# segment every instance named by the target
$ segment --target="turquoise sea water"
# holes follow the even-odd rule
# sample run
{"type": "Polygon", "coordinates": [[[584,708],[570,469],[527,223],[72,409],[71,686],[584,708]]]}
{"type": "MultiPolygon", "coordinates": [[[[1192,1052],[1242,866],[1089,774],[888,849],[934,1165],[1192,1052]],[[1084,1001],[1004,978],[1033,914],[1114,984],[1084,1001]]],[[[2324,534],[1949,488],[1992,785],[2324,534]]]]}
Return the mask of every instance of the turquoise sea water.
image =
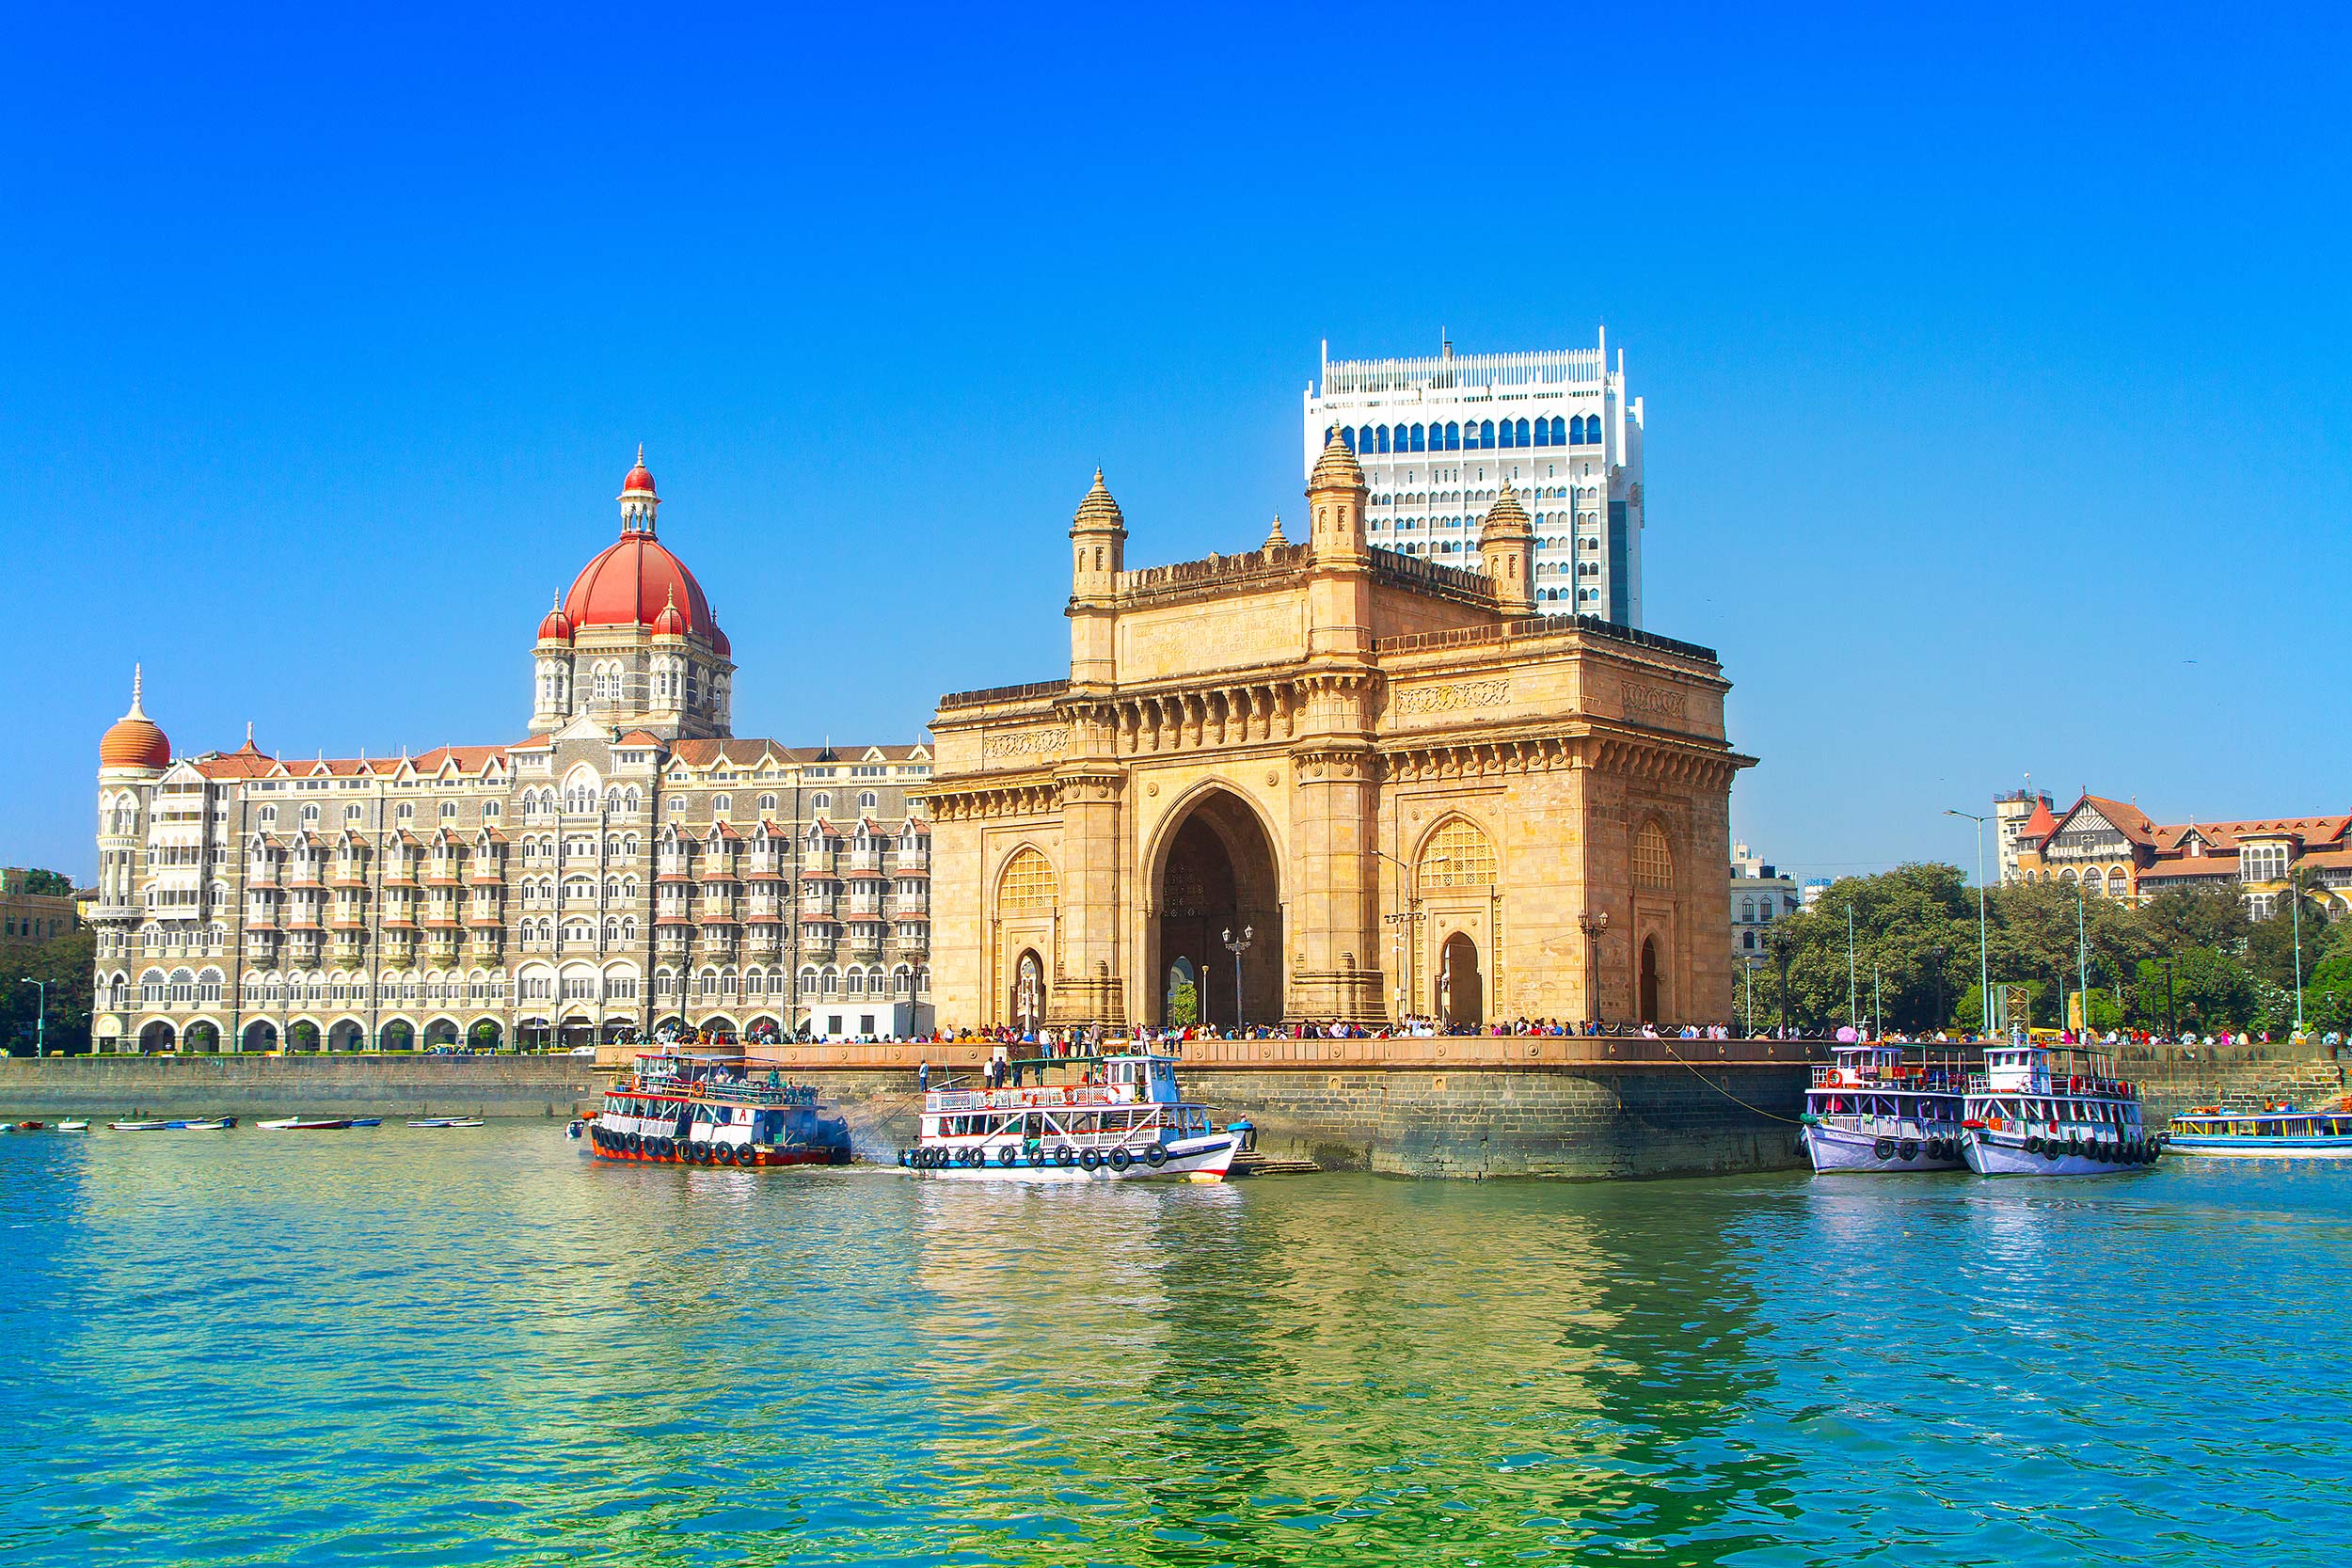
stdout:
{"type": "Polygon", "coordinates": [[[1779,1177],[1602,1185],[1413,1183],[1338,1175],[1216,1186],[1025,1191],[921,1182],[884,1168],[768,1174],[593,1167],[541,1122],[461,1131],[0,1137],[1,1562],[36,1563],[1361,1563],[2338,1562],[2352,1449],[2344,1281],[2352,1275],[2351,1172],[2171,1164],[2145,1176],[2032,1182],[1779,1177]]]}

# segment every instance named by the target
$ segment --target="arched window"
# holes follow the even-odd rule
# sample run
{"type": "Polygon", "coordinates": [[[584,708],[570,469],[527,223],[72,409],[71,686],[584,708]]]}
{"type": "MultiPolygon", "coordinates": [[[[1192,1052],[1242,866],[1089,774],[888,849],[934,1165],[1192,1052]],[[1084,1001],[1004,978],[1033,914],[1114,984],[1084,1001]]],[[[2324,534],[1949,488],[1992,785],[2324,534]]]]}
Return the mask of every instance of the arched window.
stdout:
{"type": "Polygon", "coordinates": [[[771,814],[778,809],[778,797],[772,794],[762,794],[758,800],[758,810],[764,814],[771,814]]]}
{"type": "Polygon", "coordinates": [[[1460,450],[1460,427],[1456,422],[1449,421],[1445,426],[1445,439],[1444,450],[1449,451],[1460,450]]]}
{"type": "Polygon", "coordinates": [[[1416,422],[1409,428],[1409,451],[1416,452],[1424,451],[1424,425],[1416,422]]]}
{"type": "Polygon", "coordinates": [[[1416,867],[1415,883],[1420,890],[1465,887],[1492,887],[1497,879],[1497,859],[1490,840],[1483,831],[1467,819],[1456,816],[1444,823],[1425,842],[1416,867]]]}
{"type": "Polygon", "coordinates": [[[1755,919],[1755,902],[1752,896],[1742,898],[1740,918],[1742,923],[1752,924],[1755,919]]]}
{"type": "Polygon", "coordinates": [[[1524,448],[1530,444],[1530,428],[1528,420],[1522,419],[1516,421],[1517,441],[1519,447],[1524,448]]]}
{"type": "Polygon", "coordinates": [[[1390,427],[1384,424],[1375,428],[1375,436],[1377,452],[1388,453],[1391,449],[1391,437],[1390,427]]]}
{"type": "Polygon", "coordinates": [[[731,812],[732,806],[731,795],[720,794],[713,797],[712,809],[715,815],[723,816],[731,812]]]}
{"type": "Polygon", "coordinates": [[[1517,441],[1514,422],[1507,419],[1501,421],[1499,431],[1499,443],[1502,448],[1507,449],[1516,447],[1517,441]]]}
{"type": "Polygon", "coordinates": [[[1637,887],[1661,890],[1670,889],[1674,886],[1672,852],[1666,834],[1659,823],[1654,820],[1645,824],[1635,840],[1632,857],[1632,879],[1637,887]]]}
{"type": "Polygon", "coordinates": [[[861,792],[859,799],[860,809],[868,810],[875,809],[878,805],[878,796],[876,792],[870,791],[861,792]]]}
{"type": "Polygon", "coordinates": [[[1053,910],[1057,902],[1057,882],[1049,861],[1033,846],[1024,846],[1008,861],[1000,876],[997,907],[999,914],[1016,914],[1053,910]]]}
{"type": "MultiPolygon", "coordinates": [[[[1356,449],[1356,438],[1353,427],[1342,427],[1339,433],[1341,441],[1352,453],[1356,449]]],[[[828,983],[832,981],[832,976],[828,976],[828,983]]]]}
{"type": "Polygon", "coordinates": [[[832,800],[829,792],[819,791],[813,796],[811,801],[811,810],[818,812],[831,810],[832,800]]]}
{"type": "Polygon", "coordinates": [[[1552,445],[1565,444],[1566,435],[1565,423],[1562,418],[1554,417],[1549,421],[1552,445]]]}
{"type": "Polygon", "coordinates": [[[1549,447],[1551,443],[1551,430],[1549,419],[1539,419],[1534,421],[1534,445],[1538,448],[1549,447]]]}
{"type": "Polygon", "coordinates": [[[818,991],[818,973],[814,967],[805,967],[800,972],[799,982],[800,993],[804,997],[815,997],[818,991]]]}
{"type": "Polygon", "coordinates": [[[1492,450],[1495,446],[1495,435],[1493,422],[1489,420],[1480,421],[1472,439],[1472,446],[1477,450],[1492,450]]]}

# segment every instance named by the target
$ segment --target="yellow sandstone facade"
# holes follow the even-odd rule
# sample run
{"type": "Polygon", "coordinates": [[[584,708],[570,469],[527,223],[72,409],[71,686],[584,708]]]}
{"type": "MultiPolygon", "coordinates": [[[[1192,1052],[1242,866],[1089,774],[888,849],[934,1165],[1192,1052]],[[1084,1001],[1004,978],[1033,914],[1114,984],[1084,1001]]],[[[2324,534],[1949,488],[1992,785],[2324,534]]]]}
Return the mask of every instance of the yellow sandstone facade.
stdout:
{"type": "Polygon", "coordinates": [[[1705,1022],[1731,1016],[1732,962],[1724,948],[1729,783],[1747,759],[1726,744],[1721,667],[1709,650],[1594,620],[1539,617],[1532,594],[1533,527],[1507,487],[1484,521],[1478,571],[1451,568],[1369,546],[1363,470],[1336,436],[1310,478],[1308,539],[1274,535],[1246,554],[1128,571],[1123,516],[1098,476],[1073,521],[1069,678],[944,697],[933,722],[933,990],[943,1022],[1135,1024],[1288,1021],[1375,1022],[1408,1015],[1472,1024],[1523,1018],[1705,1022]]]}

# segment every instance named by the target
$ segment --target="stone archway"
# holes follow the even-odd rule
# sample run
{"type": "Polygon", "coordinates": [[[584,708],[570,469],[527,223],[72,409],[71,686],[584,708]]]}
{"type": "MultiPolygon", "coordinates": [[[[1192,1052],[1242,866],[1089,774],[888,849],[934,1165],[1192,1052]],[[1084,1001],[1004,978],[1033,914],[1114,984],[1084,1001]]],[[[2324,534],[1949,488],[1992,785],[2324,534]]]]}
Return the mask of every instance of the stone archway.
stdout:
{"type": "Polygon", "coordinates": [[[1484,987],[1476,943],[1468,933],[1456,931],[1447,938],[1440,952],[1436,1012],[1445,1027],[1476,1029],[1484,1023],[1484,987]]]}
{"type": "Polygon", "coordinates": [[[459,1031],[455,1020],[441,1018],[427,1022],[422,1038],[423,1048],[429,1051],[453,1049],[459,1042],[459,1031]]]}
{"type": "MultiPolygon", "coordinates": [[[[1164,983],[1183,960],[1195,975],[1199,1022],[1222,1029],[1240,1022],[1275,1022],[1284,1016],[1283,974],[1285,947],[1278,863],[1273,845],[1255,812],[1238,797],[1220,788],[1202,795],[1187,807],[1168,834],[1152,891],[1152,950],[1147,971],[1164,983]],[[1237,939],[1246,928],[1250,942],[1238,965],[1239,1018],[1236,1014],[1236,963],[1225,942],[1228,930],[1237,939]]],[[[1171,1023],[1165,989],[1155,1002],[1163,1023],[1171,1023]]]]}
{"type": "Polygon", "coordinates": [[[358,1021],[346,1019],[334,1024],[328,1032],[326,1048],[331,1052],[357,1052],[365,1049],[367,1044],[365,1028],[358,1021]]]}
{"type": "Polygon", "coordinates": [[[207,1020],[199,1020],[188,1025],[183,1037],[183,1050],[201,1053],[215,1053],[219,1051],[220,1032],[218,1025],[207,1020]]]}
{"type": "Polygon", "coordinates": [[[139,1036],[139,1049],[142,1053],[168,1051],[175,1048],[176,1037],[172,1024],[157,1019],[143,1026],[139,1036]]]}
{"type": "Polygon", "coordinates": [[[1656,936],[1645,936],[1641,943],[1638,982],[1639,1017],[1641,1022],[1654,1023],[1661,1022],[1660,1013],[1661,975],[1658,944],[1656,936]]]}
{"type": "Polygon", "coordinates": [[[1185,1027],[1200,1022],[1200,975],[1190,958],[1179,955],[1168,963],[1161,1000],[1163,1020],[1168,1026],[1185,1027]]]}
{"type": "Polygon", "coordinates": [[[415,1049],[416,1036],[413,1025],[405,1020],[394,1020],[383,1024],[379,1036],[378,1050],[407,1052],[415,1049]]]}
{"type": "Polygon", "coordinates": [[[304,1020],[292,1024],[288,1033],[289,1045],[291,1049],[302,1052],[317,1052],[321,1047],[321,1033],[318,1024],[313,1021],[304,1020]]]}
{"type": "Polygon", "coordinates": [[[1012,970],[1012,982],[1008,1000],[1008,1016],[1014,1025],[1026,1033],[1041,1025],[1047,1014],[1050,988],[1043,961],[1035,948],[1025,948],[1016,957],[1012,970]]]}
{"type": "Polygon", "coordinates": [[[246,1053],[263,1053],[276,1049],[278,1042],[278,1033],[276,1025],[263,1020],[247,1024],[241,1037],[240,1049],[246,1053]]]}

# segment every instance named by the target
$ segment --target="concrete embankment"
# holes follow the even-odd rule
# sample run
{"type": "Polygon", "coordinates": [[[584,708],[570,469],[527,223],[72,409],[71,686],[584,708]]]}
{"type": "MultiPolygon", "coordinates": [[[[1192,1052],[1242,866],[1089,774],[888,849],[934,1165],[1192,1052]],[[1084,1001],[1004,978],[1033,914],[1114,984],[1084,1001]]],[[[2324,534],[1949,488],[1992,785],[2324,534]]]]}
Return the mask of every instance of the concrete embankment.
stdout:
{"type": "Polygon", "coordinates": [[[108,1118],[234,1114],[247,1118],[275,1115],[569,1117],[576,1105],[593,1105],[602,1084],[586,1060],[554,1056],[459,1057],[387,1053],[275,1057],[236,1054],[154,1057],[95,1055],[48,1059],[0,1058],[0,1116],[8,1119],[108,1118]]]}
{"type": "Polygon", "coordinates": [[[2344,1065],[2325,1046],[2308,1040],[2301,1044],[2272,1042],[2224,1047],[2171,1045],[2125,1046],[2117,1053],[2117,1067],[2123,1076],[2140,1085],[2146,1118],[2153,1126],[2191,1106],[2212,1104],[2231,1096],[2250,1096],[2265,1101],[2291,1101],[2308,1108],[2328,1102],[2347,1091],[2344,1065]]]}
{"type": "MultiPolygon", "coordinates": [[[[1805,1047],[1782,1042],[1458,1037],[1440,1040],[1194,1041],[1184,1046],[1184,1094],[1227,1119],[1245,1117],[1256,1125],[1260,1152],[1331,1167],[1422,1177],[1633,1177],[1785,1168],[1804,1164],[1794,1134],[1807,1076],[1805,1047]]],[[[951,1045],[821,1045],[784,1047],[780,1054],[794,1080],[813,1083],[843,1108],[862,1156],[887,1159],[914,1140],[918,1107],[913,1085],[918,1063],[969,1078],[988,1048],[961,1041],[951,1045]]]]}

